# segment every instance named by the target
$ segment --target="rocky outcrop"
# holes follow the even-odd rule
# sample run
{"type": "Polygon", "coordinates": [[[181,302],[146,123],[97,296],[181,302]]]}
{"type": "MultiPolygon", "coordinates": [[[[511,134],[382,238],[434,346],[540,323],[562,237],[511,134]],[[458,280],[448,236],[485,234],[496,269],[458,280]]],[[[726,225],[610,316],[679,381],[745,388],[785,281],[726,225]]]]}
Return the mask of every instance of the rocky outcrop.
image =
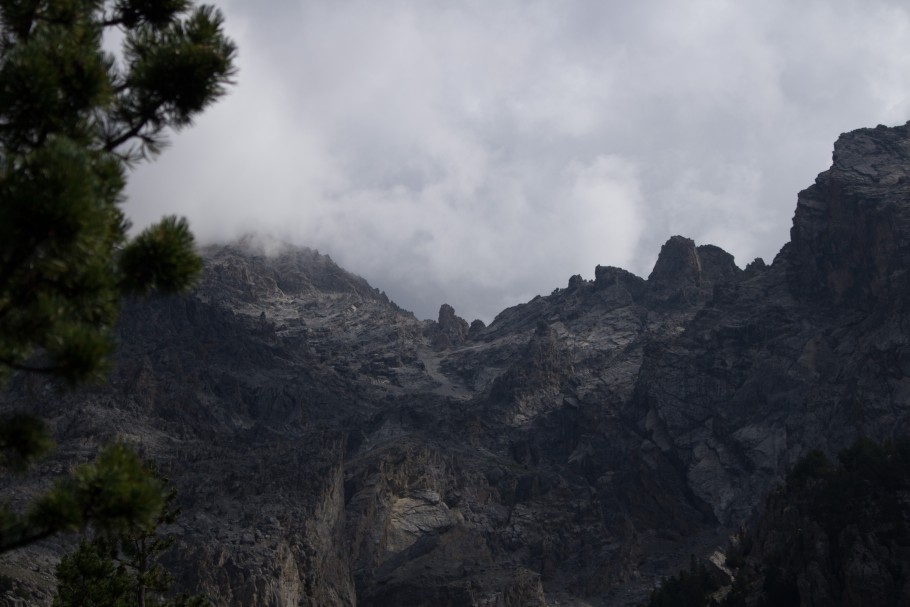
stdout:
{"type": "Polygon", "coordinates": [[[907,204],[910,193],[910,166],[906,163],[910,150],[910,127],[904,127],[864,129],[842,136],[835,144],[832,168],[818,176],[814,185],[799,194],[789,248],[785,251],[789,262],[789,283],[795,294],[810,301],[853,307],[866,310],[893,297],[906,297],[908,263],[910,259],[910,245],[906,237],[910,228],[910,209],[907,204]]]}
{"type": "Polygon", "coordinates": [[[469,327],[467,322],[463,319],[455,315],[454,309],[449,304],[443,304],[440,308],[437,321],[428,326],[425,333],[433,347],[442,349],[449,348],[463,344],[469,335],[469,327]]]}
{"type": "Polygon", "coordinates": [[[479,335],[486,327],[485,323],[481,319],[476,319],[471,322],[468,333],[468,339],[471,339],[479,335]]]}
{"type": "Polygon", "coordinates": [[[712,296],[714,284],[727,284],[735,282],[743,273],[735,264],[732,256],[718,247],[711,245],[696,246],[693,240],[679,236],[673,236],[662,246],[659,257],[647,281],[648,292],[652,301],[652,306],[667,305],[686,308],[702,305],[712,296]]]}
{"type": "Polygon", "coordinates": [[[699,285],[702,272],[700,259],[693,240],[680,236],[673,236],[662,247],[656,263],[648,279],[649,288],[658,289],[666,289],[670,290],[699,285]]]}
{"type": "MultiPolygon", "coordinates": [[[[906,321],[910,232],[910,130],[864,129],[839,138],[833,167],[800,195],[791,240],[769,266],[759,259],[741,271],[723,250],[676,236],[667,241],[648,280],[614,267],[597,266],[593,282],[574,275],[565,288],[502,311],[491,324],[467,323],[444,304],[437,321],[420,321],[316,251],[281,247],[267,254],[246,242],[206,249],[204,277],[195,294],[128,304],[117,332],[122,346],[110,385],[56,398],[41,378],[16,378],[2,407],[27,406],[52,422],[61,448],[38,472],[46,475],[87,458],[104,441],[127,440],[158,461],[176,485],[184,508],[173,558],[183,588],[205,590],[218,605],[587,605],[635,605],[659,579],[688,563],[690,554],[710,554],[743,520],[751,518],[788,467],[810,448],[836,452],[862,435],[881,438],[910,433],[910,330],[906,321]]],[[[28,551],[2,561],[2,571],[13,576],[49,565],[28,551]]],[[[14,490],[23,497],[40,476],[14,490]]]]}

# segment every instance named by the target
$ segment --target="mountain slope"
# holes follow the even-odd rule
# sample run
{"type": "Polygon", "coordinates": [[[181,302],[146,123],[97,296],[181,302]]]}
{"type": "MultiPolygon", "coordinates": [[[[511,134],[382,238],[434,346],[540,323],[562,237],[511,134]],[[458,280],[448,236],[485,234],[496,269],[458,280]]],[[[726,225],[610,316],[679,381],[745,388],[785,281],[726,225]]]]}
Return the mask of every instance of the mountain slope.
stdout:
{"type": "MultiPolygon", "coordinates": [[[[285,248],[268,256],[249,241],[206,249],[204,280],[191,296],[128,304],[119,329],[121,352],[109,386],[54,398],[40,378],[16,378],[3,407],[24,406],[51,420],[62,447],[31,481],[3,488],[14,499],[70,461],[89,458],[98,444],[127,439],[159,462],[177,486],[183,508],[173,563],[185,588],[204,590],[223,605],[546,605],[634,605],[661,577],[687,564],[690,554],[706,554],[753,513],[794,460],[814,448],[834,453],[861,436],[885,438],[907,434],[910,417],[910,326],[907,322],[910,248],[910,126],[856,130],[837,140],[833,166],[800,194],[790,239],[770,266],[758,260],[741,271],[725,251],[676,236],[667,241],[647,281],[615,267],[597,267],[593,282],[572,276],[566,288],[503,311],[490,325],[468,324],[443,305],[438,322],[418,321],[378,291],[313,250],[285,248]]],[[[1,572],[49,585],[49,564],[63,541],[5,557],[1,572]]]]}

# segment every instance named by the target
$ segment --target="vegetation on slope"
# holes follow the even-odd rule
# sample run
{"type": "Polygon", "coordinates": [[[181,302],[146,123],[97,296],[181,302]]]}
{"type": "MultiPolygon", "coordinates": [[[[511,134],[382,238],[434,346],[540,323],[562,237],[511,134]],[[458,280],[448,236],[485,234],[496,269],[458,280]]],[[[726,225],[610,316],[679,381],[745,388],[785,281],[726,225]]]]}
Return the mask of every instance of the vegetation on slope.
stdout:
{"type": "Polygon", "coordinates": [[[650,595],[648,607],[782,607],[817,604],[881,606],[907,604],[910,574],[910,438],[881,443],[862,438],[832,461],[820,451],[812,451],[794,465],[783,486],[768,496],[765,510],[755,528],[739,537],[728,552],[727,564],[735,573],[732,585],[693,560],[690,569],[668,579],[650,595]]]}

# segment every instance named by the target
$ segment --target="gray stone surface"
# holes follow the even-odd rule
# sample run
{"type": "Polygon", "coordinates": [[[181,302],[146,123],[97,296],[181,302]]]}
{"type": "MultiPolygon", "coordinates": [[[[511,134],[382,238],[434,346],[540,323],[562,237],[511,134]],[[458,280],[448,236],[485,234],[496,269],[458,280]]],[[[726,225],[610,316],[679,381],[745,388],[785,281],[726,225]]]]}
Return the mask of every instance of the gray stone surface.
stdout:
{"type": "MultiPolygon", "coordinates": [[[[5,481],[4,493],[26,501],[32,488],[112,440],[127,440],[158,461],[177,487],[183,508],[172,559],[182,587],[207,591],[218,605],[590,605],[635,605],[660,578],[686,565],[690,554],[710,555],[756,508],[796,458],[814,447],[834,453],[861,435],[883,438],[910,431],[910,282],[910,130],[900,127],[860,130],[840,137],[833,166],[800,195],[791,238],[770,266],[757,259],[744,272],[720,249],[675,236],[665,245],[648,281],[616,268],[597,266],[593,282],[573,277],[567,288],[502,311],[490,325],[468,324],[444,304],[437,322],[417,320],[378,291],[313,250],[287,248],[269,257],[246,242],[207,249],[204,279],[192,296],[128,303],[117,335],[122,345],[110,385],[58,397],[42,378],[16,378],[2,407],[27,407],[49,420],[61,444],[57,453],[25,480],[5,481]]],[[[50,579],[25,573],[49,553],[40,547],[3,558],[2,571],[39,590],[50,579]]]]}

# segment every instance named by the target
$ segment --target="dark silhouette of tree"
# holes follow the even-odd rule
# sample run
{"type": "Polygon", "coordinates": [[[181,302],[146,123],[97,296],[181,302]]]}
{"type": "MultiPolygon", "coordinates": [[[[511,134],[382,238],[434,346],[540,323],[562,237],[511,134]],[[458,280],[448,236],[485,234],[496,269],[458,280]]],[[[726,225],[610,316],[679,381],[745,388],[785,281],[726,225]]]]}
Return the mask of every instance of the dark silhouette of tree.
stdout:
{"type": "MultiPolygon", "coordinates": [[[[175,505],[176,491],[171,489],[166,498],[164,506],[155,521],[141,528],[114,534],[106,533],[98,534],[91,540],[83,539],[76,551],[62,559],[57,568],[58,589],[53,607],[117,607],[121,606],[140,607],[200,607],[209,604],[204,597],[182,595],[172,599],[165,598],[173,582],[173,577],[159,562],[159,556],[173,544],[175,538],[161,534],[159,527],[173,524],[179,514],[179,508],[175,505]]],[[[156,472],[152,467],[150,474],[158,479],[156,472]]]]}
{"type": "Polygon", "coordinates": [[[124,295],[153,291],[172,292],[186,288],[201,269],[186,222],[171,216],[128,240],[128,222],[120,209],[128,166],[160,151],[167,130],[188,126],[199,112],[223,94],[233,74],[234,44],[223,35],[221,14],[209,6],[192,7],[190,0],[0,0],[0,371],[25,370],[52,375],[73,382],[99,376],[113,346],[109,333],[124,295]],[[119,28],[125,38],[120,59],[102,50],[102,36],[107,28],[119,28]]]}
{"type": "MultiPolygon", "coordinates": [[[[224,94],[234,74],[235,44],[224,35],[221,15],[216,9],[186,0],[0,0],[0,387],[17,371],[42,374],[70,385],[103,377],[113,346],[111,334],[123,296],[175,292],[188,287],[202,268],[186,221],[170,216],[129,239],[129,223],[121,209],[127,171],[134,163],[160,153],[168,132],[186,127],[205,108],[224,94]],[[119,56],[106,51],[102,44],[106,31],[117,30],[123,42],[119,56]]],[[[162,484],[148,476],[135,455],[120,445],[103,450],[96,462],[81,467],[22,513],[0,505],[0,553],[61,531],[91,524],[119,529],[145,525],[157,515],[165,497],[162,484]]],[[[52,445],[42,423],[24,412],[0,418],[0,471],[18,472],[52,445]]]]}

